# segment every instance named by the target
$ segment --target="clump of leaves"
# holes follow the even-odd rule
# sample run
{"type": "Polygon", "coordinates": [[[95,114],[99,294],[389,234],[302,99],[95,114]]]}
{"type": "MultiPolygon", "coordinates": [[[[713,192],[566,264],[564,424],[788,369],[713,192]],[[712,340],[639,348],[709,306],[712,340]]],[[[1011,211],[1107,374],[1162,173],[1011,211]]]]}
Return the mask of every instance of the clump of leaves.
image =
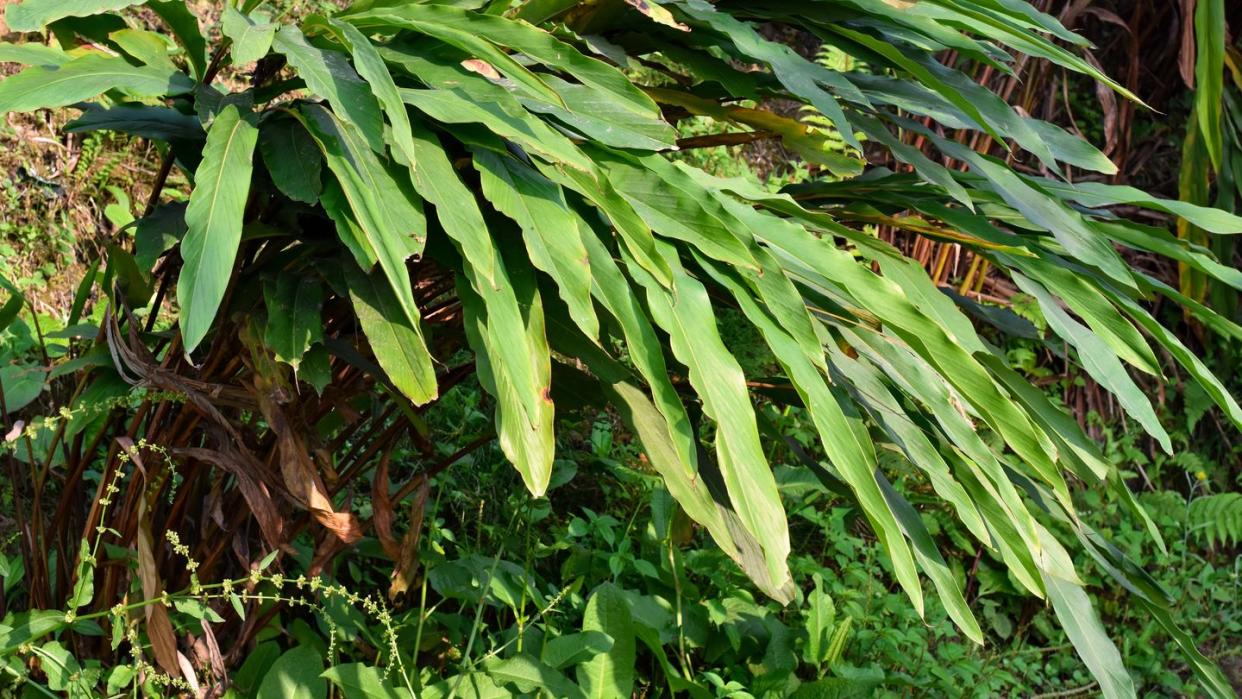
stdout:
{"type": "MultiPolygon", "coordinates": [[[[1143,516],[1117,472],[1077,425],[1017,373],[970,321],[1012,329],[1009,317],[939,290],[920,267],[859,227],[879,220],[970,249],[1026,292],[1074,359],[1167,451],[1172,446],[1133,370],[1162,381],[1161,347],[1238,426],[1242,410],[1200,359],[1143,306],[1160,295],[1229,333],[1237,327],[1126,262],[1118,247],[1162,254],[1233,286],[1238,276],[1204,249],[1107,211],[1120,204],[1179,215],[1210,234],[1242,232],[1242,219],[1217,210],[1154,198],[1131,188],[1060,176],[1068,167],[1110,175],[1116,168],[1094,147],[1016,110],[935,57],[942,51],[1003,71],[1017,51],[1087,75],[1133,98],[1076,52],[1084,41],[1023,2],[549,2],[431,3],[360,0],[332,16],[272,17],[254,0],[227,7],[213,46],[182,0],[99,2],[27,0],[7,9],[10,29],[53,34],[57,44],[2,45],[0,57],[29,65],[0,84],[0,112],[74,106],[83,112],[70,131],[119,130],[164,144],[157,195],[173,167],[193,178],[187,204],[153,200],[134,225],[133,247],[112,247],[99,283],[109,305],[96,334],[84,334],[63,359],[26,361],[28,412],[77,400],[133,399],[94,423],[44,419],[13,439],[9,466],[31,472],[19,493],[24,549],[30,609],[60,607],[73,591],[69,561],[81,530],[138,547],[137,573],[112,565],[94,576],[92,605],[106,609],[129,590],[149,600],[190,580],[157,545],[166,530],[181,532],[202,580],[229,578],[260,549],[279,550],[305,530],[315,534],[311,576],[368,534],[394,559],[394,596],[412,580],[428,478],[463,456],[438,454],[422,415],[450,388],[473,374],[492,399],[496,440],[533,495],[544,495],[554,475],[556,419],[583,405],[609,405],[624,422],[682,510],[774,600],[792,600],[789,528],[761,437],[769,428],[753,401],[805,407],[823,451],[802,452],[808,472],[855,503],[888,553],[895,579],[921,614],[925,575],[964,636],[984,638],[961,587],[913,506],[888,482],[876,447],[909,462],[1026,592],[1047,599],[1106,696],[1131,696],[1135,690],[1076,573],[1070,552],[1045,526],[1057,520],[1170,635],[1209,693],[1228,695],[1223,677],[1169,617],[1170,596],[1076,516],[1070,482],[1104,488],[1143,516]],[[679,146],[671,122],[698,113],[772,135],[833,177],[772,193],[745,181],[720,179],[665,156],[679,146]],[[716,322],[723,308],[734,308],[755,328],[781,369],[778,377],[746,376],[716,322]],[[144,472],[103,522],[84,477],[106,484],[121,462],[119,435],[146,435],[144,472]],[[807,32],[869,68],[835,71],[761,35],[762,22],[807,32]],[[1016,168],[945,137],[945,128],[985,132],[1037,167],[1016,168]],[[775,98],[806,103],[826,119],[816,128],[765,110],[734,107],[775,98]],[[418,444],[420,472],[390,492],[390,455],[405,438],[418,444]],[[970,171],[950,170],[900,142],[894,131],[912,130],[970,171]],[[866,167],[859,138],[890,151],[909,173],[866,167]],[[370,473],[371,514],[363,518],[344,496],[370,473]],[[141,27],[129,7],[145,5],[171,35],[141,27]],[[393,529],[395,508],[409,499],[412,527],[402,536],[393,529]],[[164,312],[175,313],[176,326],[156,332],[164,312]],[[229,65],[232,91],[213,84],[229,65]]],[[[168,645],[172,630],[153,613],[144,625],[164,673],[185,674],[168,645]]],[[[234,660],[258,627],[239,622],[230,627],[234,660]]]]}

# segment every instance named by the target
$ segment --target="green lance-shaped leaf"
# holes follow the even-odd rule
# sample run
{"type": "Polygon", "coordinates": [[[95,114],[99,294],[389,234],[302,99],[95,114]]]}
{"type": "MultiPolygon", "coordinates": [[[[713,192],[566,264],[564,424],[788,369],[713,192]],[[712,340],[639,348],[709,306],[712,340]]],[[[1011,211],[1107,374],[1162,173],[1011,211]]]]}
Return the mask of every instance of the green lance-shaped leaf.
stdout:
{"type": "Polygon", "coordinates": [[[584,171],[591,171],[592,163],[572,141],[541,120],[530,115],[519,106],[495,102],[476,100],[460,89],[401,89],[402,100],[436,121],[451,124],[480,123],[497,135],[516,142],[531,152],[584,171]]]}
{"type": "Polygon", "coordinates": [[[184,263],[178,282],[177,296],[181,311],[180,324],[185,352],[190,352],[198,346],[212,324],[228,285],[241,236],[243,217],[251,183],[253,155],[258,133],[250,115],[243,115],[234,105],[228,105],[216,118],[209,130],[202,160],[195,174],[195,183],[185,215],[188,230],[181,244],[181,253],[184,263]]]}
{"type": "Polygon", "coordinates": [[[231,42],[231,52],[233,64],[240,66],[256,61],[267,54],[272,45],[278,25],[267,20],[266,16],[256,12],[253,16],[244,14],[232,6],[226,6],[222,18],[221,28],[223,33],[231,42]]]}
{"type": "Polygon", "coordinates": [[[700,256],[700,264],[707,273],[730,292],[747,318],[761,333],[765,341],[790,378],[807,409],[818,432],[826,454],[859,500],[862,510],[891,557],[895,575],[919,613],[923,614],[923,597],[912,555],[900,527],[877,484],[875,477],[877,462],[874,446],[857,412],[843,393],[830,387],[817,365],[773,316],[772,312],[760,305],[742,281],[716,263],[705,260],[700,256]]]}
{"type": "Polygon", "coordinates": [[[1134,686],[1116,647],[1106,633],[1089,597],[1081,586],[1062,579],[1049,573],[1044,573],[1044,580],[1048,595],[1057,617],[1074,647],[1094,677],[1100,684],[1100,692],[1108,699],[1127,699],[1136,696],[1134,686]]]}
{"type": "Polygon", "coordinates": [[[397,7],[382,7],[344,15],[344,19],[360,26],[404,26],[441,39],[489,62],[516,82],[557,104],[564,104],[564,100],[544,82],[527,71],[513,71],[514,59],[476,46],[465,45],[461,37],[473,37],[478,42],[485,42],[524,54],[535,61],[570,74],[580,83],[610,93],[627,109],[638,114],[659,118],[659,112],[654,102],[619,70],[600,60],[586,56],[571,45],[559,40],[550,33],[527,23],[485,13],[469,11],[446,5],[407,4],[397,7]]]}
{"type": "Polygon", "coordinates": [[[475,352],[480,384],[497,399],[496,419],[497,433],[502,451],[519,472],[528,488],[536,496],[542,496],[549,484],[555,451],[553,428],[554,405],[550,398],[551,360],[546,334],[543,308],[532,267],[524,261],[514,262],[511,269],[505,264],[497,264],[495,281],[489,284],[480,279],[465,259],[465,274],[458,280],[458,293],[462,303],[467,338],[475,352]]]}
{"type": "Polygon", "coordinates": [[[408,177],[397,174],[368,148],[358,129],[319,105],[304,105],[299,113],[304,124],[319,145],[357,224],[351,231],[363,237],[357,242],[369,257],[376,257],[411,326],[418,323],[420,315],[415,303],[406,263],[407,258],[421,253],[425,243],[426,227],[420,200],[411,189],[408,177]]]}
{"type": "Polygon", "coordinates": [[[1052,330],[1078,350],[1078,357],[1084,368],[1100,385],[1115,395],[1123,408],[1143,426],[1145,430],[1157,440],[1166,453],[1173,453],[1170,438],[1159,422],[1148,398],[1129,376],[1121,362],[1101,337],[1076,321],[1067,314],[1044,286],[1016,272],[1012,272],[1013,279],[1023,291],[1035,297],[1052,330]]]}
{"type": "Polygon", "coordinates": [[[121,90],[136,97],[159,97],[184,93],[193,89],[193,81],[183,73],[156,65],[135,66],[119,56],[112,56],[99,53],[88,53],[58,66],[34,65],[0,82],[0,113],[62,107],[87,100],[113,89],[121,90]]]}
{"type": "Polygon", "coordinates": [[[595,589],[588,601],[583,620],[583,631],[597,631],[608,635],[614,641],[611,648],[579,666],[577,672],[577,679],[587,697],[602,699],[609,697],[626,697],[631,695],[635,678],[635,634],[632,627],[631,613],[627,599],[621,591],[610,583],[606,583],[595,589]]]}
{"type": "Polygon", "coordinates": [[[326,99],[340,119],[355,128],[371,149],[378,153],[386,152],[383,140],[383,120],[380,107],[368,84],[350,64],[345,54],[338,51],[321,49],[310,44],[302,33],[295,26],[283,25],[277,33],[273,43],[274,48],[287,57],[289,64],[304,81],[311,92],[326,99]]]}
{"type": "Polygon", "coordinates": [[[335,19],[326,19],[313,15],[306,24],[310,27],[328,32],[344,45],[353,57],[354,67],[370,87],[390,125],[395,158],[412,170],[417,168],[410,122],[406,107],[391,74],[377,49],[363,33],[351,24],[335,19]]]}
{"type": "Polygon", "coordinates": [[[377,361],[394,385],[415,404],[424,404],[435,398],[438,392],[433,362],[418,324],[408,319],[380,270],[368,274],[351,263],[344,264],[351,301],[377,361]]]}
{"type": "Polygon", "coordinates": [[[631,273],[644,287],[653,319],[669,334],[673,353],[689,370],[690,382],[703,401],[704,412],[717,423],[716,450],[728,496],[743,526],[763,547],[769,576],[777,588],[789,577],[786,561],[790,548],[787,523],[774,478],[760,444],[755,416],[741,368],[720,337],[715,313],[704,286],[682,268],[674,248],[668,243],[657,240],[657,247],[673,272],[673,288],[670,293],[627,255],[626,263],[631,273]]]}
{"type": "Polygon", "coordinates": [[[778,81],[793,94],[807,101],[832,121],[848,145],[861,149],[850,123],[836,98],[822,86],[829,85],[851,100],[866,104],[867,100],[860,91],[840,75],[800,56],[788,46],[764,39],[752,25],[738,19],[727,12],[718,11],[705,0],[688,0],[677,5],[678,9],[694,20],[727,37],[741,53],[770,66],[778,81]]]}
{"type": "Polygon", "coordinates": [[[273,279],[267,280],[263,286],[264,299],[267,312],[264,340],[274,352],[277,359],[289,364],[297,371],[303,356],[313,343],[323,341],[323,325],[320,312],[323,301],[323,286],[316,277],[291,274],[282,274],[273,279]]]}
{"type": "Polygon", "coordinates": [[[16,32],[30,32],[39,31],[52,22],[69,17],[85,17],[123,9],[135,5],[144,4],[143,0],[26,0],[8,7],[5,14],[5,21],[9,29],[16,32]]]}
{"type": "Polygon", "coordinates": [[[488,63],[515,82],[524,86],[529,90],[557,104],[563,104],[562,98],[535,73],[494,43],[470,31],[465,31],[437,22],[398,14],[397,8],[377,8],[367,13],[341,16],[360,28],[377,28],[396,27],[408,29],[434,38],[488,63]]]}
{"type": "Polygon", "coordinates": [[[415,161],[419,164],[413,173],[413,184],[418,193],[435,206],[435,214],[447,234],[457,246],[475,274],[489,284],[495,282],[497,259],[496,250],[474,195],[462,182],[454,169],[437,136],[421,122],[411,123],[415,161]]]}
{"type": "Polygon", "coordinates": [[[942,604],[956,625],[975,643],[982,645],[984,641],[982,632],[965,598],[962,586],[940,552],[916,509],[891,485],[881,471],[876,476],[892,509],[906,534],[912,542],[916,558],[921,568],[933,582],[942,604]]]}
{"type": "Polygon", "coordinates": [[[1084,320],[1089,327],[1123,360],[1150,375],[1161,376],[1159,364],[1150,347],[1135,327],[1121,315],[1100,290],[1108,282],[1046,254],[1036,258],[1012,258],[1002,254],[999,258],[1006,261],[1006,266],[1017,269],[1039,282],[1048,289],[1056,291],[1056,296],[1084,320]]]}
{"type": "Polygon", "coordinates": [[[1225,0],[1198,0],[1195,10],[1194,24],[1196,48],[1194,114],[1198,120],[1205,147],[1215,170],[1219,172],[1223,166],[1224,150],[1222,125],[1223,111],[1223,82],[1228,28],[1225,0]]]}
{"type": "Polygon", "coordinates": [[[1060,201],[1034,187],[997,160],[977,153],[954,142],[932,135],[932,140],[943,153],[969,164],[973,171],[986,179],[989,188],[1036,225],[1051,233],[1064,248],[1079,261],[1096,267],[1104,273],[1127,288],[1134,288],[1133,277],[1128,267],[1104,237],[1087,225],[1082,216],[1071,210],[1060,201]]]}
{"type": "Polygon", "coordinates": [[[591,275],[586,249],[582,241],[582,221],[569,207],[559,186],[513,158],[503,157],[487,151],[477,151],[474,158],[475,166],[480,174],[482,192],[496,209],[519,224],[531,263],[555,280],[559,294],[568,306],[571,317],[587,335],[593,338],[599,334],[599,324],[591,300],[591,275]]]}
{"type": "Polygon", "coordinates": [[[998,139],[1004,138],[995,131],[989,120],[980,111],[978,105],[970,100],[968,95],[945,82],[927,66],[909,57],[895,46],[888,42],[863,32],[850,29],[840,24],[830,25],[832,31],[873,51],[900,70],[908,72],[915,77],[920,85],[930,88],[968,115],[988,133],[998,139]]]}
{"type": "Polygon", "coordinates": [[[1128,204],[1176,215],[1197,227],[1209,232],[1219,234],[1242,234],[1242,216],[1219,209],[1196,205],[1191,202],[1165,199],[1153,196],[1134,187],[1096,182],[1067,183],[1043,178],[1031,179],[1044,190],[1088,208],[1096,208],[1117,205],[1128,204]]]}

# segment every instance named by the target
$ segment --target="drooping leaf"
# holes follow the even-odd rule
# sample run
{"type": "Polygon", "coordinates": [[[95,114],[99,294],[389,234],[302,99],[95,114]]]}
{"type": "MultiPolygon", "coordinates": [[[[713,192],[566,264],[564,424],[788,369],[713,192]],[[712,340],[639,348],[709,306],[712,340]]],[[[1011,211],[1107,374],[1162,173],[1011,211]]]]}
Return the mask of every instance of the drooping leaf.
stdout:
{"type": "Polygon", "coordinates": [[[435,398],[438,392],[432,359],[417,321],[411,322],[404,312],[380,271],[367,274],[352,264],[344,265],[351,300],[376,359],[394,385],[408,398],[419,406],[435,398]]]}
{"type": "Polygon", "coordinates": [[[308,105],[301,108],[302,121],[318,144],[352,214],[356,233],[363,237],[356,242],[368,251],[367,257],[377,259],[409,323],[415,325],[419,318],[406,265],[407,258],[420,253],[425,243],[426,229],[420,201],[411,188],[408,179],[397,175],[371,151],[357,128],[322,107],[308,105]]]}
{"type": "Polygon", "coordinates": [[[521,227],[527,251],[535,266],[552,277],[575,322],[592,338],[598,334],[599,325],[591,301],[591,278],[587,253],[582,241],[583,230],[579,219],[570,209],[560,188],[532,169],[524,166],[516,160],[481,151],[475,154],[475,165],[480,175],[482,193],[497,210],[516,221],[521,227]]]}

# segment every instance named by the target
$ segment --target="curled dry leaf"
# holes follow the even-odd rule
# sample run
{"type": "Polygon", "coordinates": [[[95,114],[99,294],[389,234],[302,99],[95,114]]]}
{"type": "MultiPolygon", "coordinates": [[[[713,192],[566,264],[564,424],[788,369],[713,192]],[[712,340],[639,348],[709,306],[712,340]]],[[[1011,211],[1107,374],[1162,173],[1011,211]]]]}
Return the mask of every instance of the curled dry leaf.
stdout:
{"type": "MultiPolygon", "coordinates": [[[[164,591],[156,563],[148,498],[144,495],[139,500],[136,544],[138,560],[138,569],[144,600],[160,599],[164,591]]],[[[181,674],[175,634],[167,609],[163,604],[155,603],[144,606],[148,638],[157,663],[163,671],[173,676],[181,674]]],[[[140,469],[145,470],[141,463],[141,456],[130,437],[119,437],[118,443],[140,469]]]]}
{"type": "Polygon", "coordinates": [[[690,28],[684,24],[676,21],[672,15],[668,10],[649,0],[626,0],[626,3],[659,24],[662,24],[684,32],[689,32],[690,28]]]}
{"type": "Polygon", "coordinates": [[[488,62],[480,59],[469,59],[461,62],[462,67],[470,71],[478,74],[492,81],[500,81],[502,78],[501,74],[488,62]]]}
{"type": "Polygon", "coordinates": [[[389,488],[388,468],[391,452],[385,452],[376,468],[373,480],[372,495],[372,508],[373,512],[372,521],[377,536],[386,554],[395,560],[399,558],[401,549],[399,544],[392,532],[394,517],[391,499],[388,492],[389,488]]]}
{"type": "Polygon", "coordinates": [[[268,486],[255,477],[265,471],[261,463],[251,455],[234,446],[227,440],[221,440],[224,451],[201,448],[180,448],[172,450],[173,456],[197,460],[216,466],[234,476],[240,491],[260,527],[260,531],[269,547],[276,548],[282,542],[283,519],[279,513],[268,486]]]}
{"type": "Polygon", "coordinates": [[[290,424],[287,416],[277,401],[272,391],[266,390],[268,385],[264,377],[257,377],[254,389],[262,413],[272,431],[276,434],[282,476],[286,487],[295,501],[310,511],[317,521],[347,545],[355,542],[362,537],[361,525],[352,513],[335,511],[326,489],[303,440],[290,424]]]}
{"type": "Polygon", "coordinates": [[[401,545],[392,576],[392,580],[388,593],[390,600],[394,600],[405,592],[412,586],[418,563],[418,550],[426,504],[429,492],[429,480],[421,475],[410,506],[410,523],[401,545]]]}

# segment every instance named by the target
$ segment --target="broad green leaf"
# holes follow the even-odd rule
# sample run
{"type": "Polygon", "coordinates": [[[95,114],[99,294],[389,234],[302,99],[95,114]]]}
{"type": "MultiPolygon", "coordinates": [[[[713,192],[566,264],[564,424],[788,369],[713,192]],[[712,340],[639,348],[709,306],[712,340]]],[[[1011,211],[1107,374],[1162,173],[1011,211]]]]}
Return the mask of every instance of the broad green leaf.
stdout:
{"type": "Polygon", "coordinates": [[[59,642],[54,640],[46,643],[36,650],[35,654],[40,660],[40,665],[47,677],[48,688],[61,692],[66,692],[70,695],[80,695],[87,688],[83,686],[80,674],[82,668],[73,653],[59,642]]]}
{"type": "Polygon", "coordinates": [[[556,670],[561,670],[578,664],[602,653],[608,652],[613,646],[613,639],[604,632],[596,630],[589,630],[578,633],[572,633],[557,637],[546,642],[542,650],[541,661],[556,670]]]}
{"type": "Polygon", "coordinates": [[[579,666],[577,672],[578,682],[587,697],[602,699],[609,697],[626,697],[631,695],[635,679],[635,634],[633,630],[629,604],[623,593],[610,583],[605,583],[595,589],[588,600],[583,619],[583,632],[596,631],[608,635],[613,641],[611,648],[579,666]]]}
{"type": "Polygon", "coordinates": [[[155,207],[151,214],[134,222],[134,259],[140,271],[150,272],[159,258],[176,245],[183,238],[187,228],[185,220],[186,205],[182,203],[170,203],[155,207]]]}
{"type": "Polygon", "coordinates": [[[553,696],[569,699],[583,699],[587,696],[580,687],[576,685],[561,673],[528,655],[516,655],[505,659],[489,658],[484,661],[483,666],[496,683],[500,685],[512,684],[522,693],[547,692],[553,696]]]}
{"type": "Polygon", "coordinates": [[[145,138],[166,141],[183,140],[200,141],[206,137],[203,127],[197,118],[168,107],[145,105],[121,105],[109,108],[104,108],[91,105],[77,119],[65,125],[64,130],[71,133],[104,130],[125,133],[145,138]]]}
{"type": "Polygon", "coordinates": [[[261,124],[258,145],[260,153],[273,182],[280,191],[291,199],[310,204],[316,203],[322,188],[321,174],[323,158],[315,142],[300,123],[293,119],[276,118],[266,120],[261,124]]]}
{"type": "Polygon", "coordinates": [[[34,42],[16,43],[0,42],[0,62],[9,63],[18,63],[28,65],[39,65],[51,67],[58,66],[70,61],[73,57],[60,49],[34,42]]]}
{"type": "Polygon", "coordinates": [[[327,679],[342,690],[344,696],[350,699],[408,699],[412,696],[407,689],[395,687],[390,679],[385,679],[384,674],[380,669],[360,663],[350,663],[330,667],[320,676],[327,679]]]}
{"type": "Polygon", "coordinates": [[[322,677],[325,670],[323,659],[318,650],[311,646],[298,645],[284,653],[272,663],[258,686],[256,699],[326,699],[328,691],[328,683],[322,677]]]}
{"type": "Polygon", "coordinates": [[[94,593],[94,576],[95,562],[90,560],[91,550],[87,540],[83,539],[80,544],[77,559],[77,563],[72,594],[69,600],[69,608],[74,609],[79,609],[91,603],[94,593]]]}
{"type": "Polygon", "coordinates": [[[112,56],[100,53],[88,53],[57,66],[35,65],[0,81],[0,113],[62,107],[93,98],[108,90],[122,90],[136,97],[152,97],[181,94],[191,90],[194,84],[186,75],[166,67],[133,65],[120,56],[112,56]]]}
{"type": "Polygon", "coordinates": [[[283,274],[264,282],[263,289],[267,318],[264,340],[273,351],[277,359],[289,364],[297,371],[303,356],[312,344],[323,340],[323,323],[320,312],[323,301],[323,288],[319,280],[312,276],[301,277],[291,274],[283,274]]]}
{"type": "Polygon", "coordinates": [[[807,661],[819,668],[826,660],[832,633],[836,622],[836,608],[832,597],[824,590],[822,576],[818,573],[813,574],[814,587],[806,597],[806,620],[807,642],[805,650],[807,661]]]}
{"type": "Polygon", "coordinates": [[[51,633],[60,629],[66,625],[65,616],[62,611],[42,610],[17,613],[7,625],[0,625],[0,652],[8,654],[16,650],[19,646],[36,641],[51,633]]]}
{"type": "Polygon", "coordinates": [[[344,267],[354,308],[377,361],[396,387],[417,406],[435,399],[438,391],[433,363],[417,319],[412,320],[407,317],[381,272],[366,273],[348,262],[344,267]]]}
{"type": "Polygon", "coordinates": [[[26,302],[25,297],[17,286],[0,274],[0,287],[7,291],[7,299],[2,307],[0,305],[0,332],[6,330],[18,317],[26,302]]]}
{"type": "Polygon", "coordinates": [[[135,5],[144,4],[143,0],[24,0],[17,4],[9,5],[5,13],[5,21],[10,31],[21,32],[29,32],[40,31],[54,21],[68,17],[85,17],[123,9],[135,5]]]}
{"type": "Polygon", "coordinates": [[[211,327],[229,282],[241,237],[243,218],[250,188],[254,149],[258,133],[250,115],[244,115],[231,104],[220,113],[210,127],[202,161],[195,173],[195,183],[185,215],[188,229],[180,247],[184,264],[178,280],[177,297],[180,308],[180,324],[185,353],[196,348],[211,327]]]}
{"type": "Polygon", "coordinates": [[[158,33],[149,31],[127,28],[112,32],[109,36],[112,42],[126,54],[143,65],[156,66],[174,72],[176,68],[168,53],[172,47],[170,40],[158,33]]]}
{"type": "Polygon", "coordinates": [[[240,66],[256,61],[266,55],[270,49],[278,26],[267,20],[266,16],[258,12],[248,15],[244,14],[232,6],[226,6],[222,16],[222,32],[231,42],[230,49],[234,65],[240,66]]]}
{"type": "Polygon", "coordinates": [[[310,348],[304,356],[299,375],[300,379],[308,383],[315,389],[316,393],[322,396],[325,388],[332,382],[331,358],[326,348],[321,344],[316,344],[310,348]]]}

